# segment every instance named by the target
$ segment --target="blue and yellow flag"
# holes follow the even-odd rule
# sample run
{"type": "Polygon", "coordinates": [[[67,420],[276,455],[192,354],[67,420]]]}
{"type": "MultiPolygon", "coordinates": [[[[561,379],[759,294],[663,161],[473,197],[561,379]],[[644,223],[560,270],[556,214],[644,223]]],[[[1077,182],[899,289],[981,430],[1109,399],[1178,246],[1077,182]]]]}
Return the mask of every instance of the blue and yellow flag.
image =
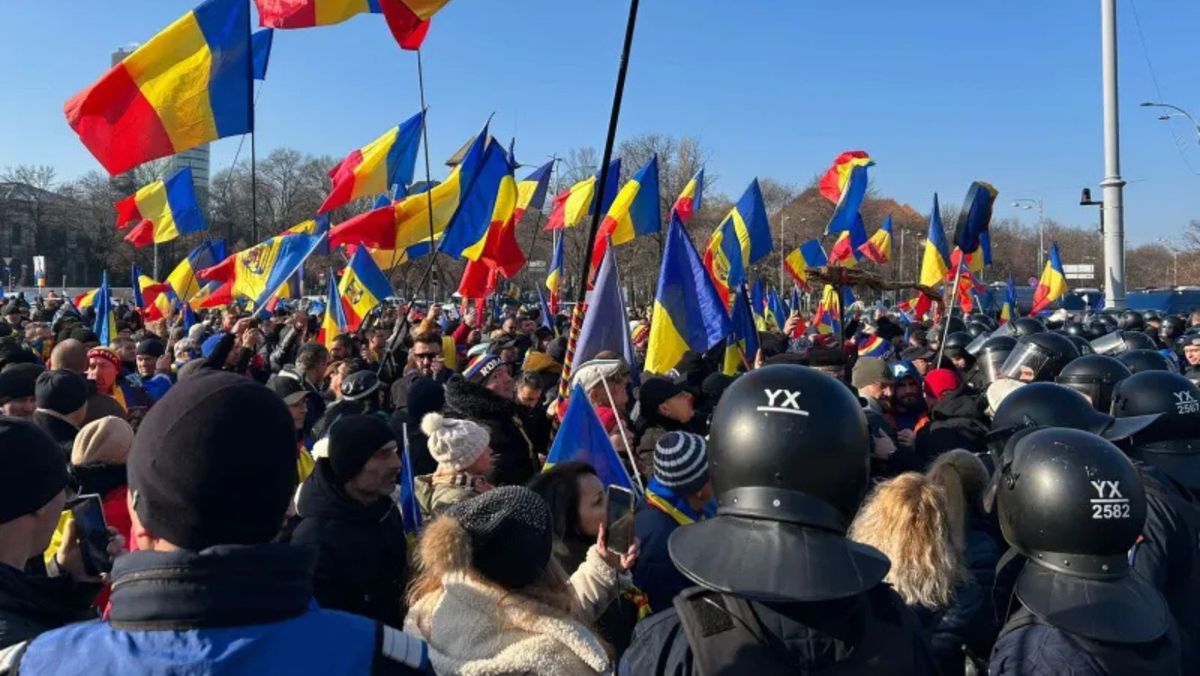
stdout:
{"type": "Polygon", "coordinates": [[[251,35],[252,63],[253,79],[258,80],[265,80],[273,41],[274,29],[267,28],[255,32],[251,35]]]}
{"type": "Polygon", "coordinates": [[[116,320],[112,305],[111,293],[106,270],[102,274],[102,281],[94,299],[96,318],[92,329],[98,337],[101,346],[108,346],[116,339],[116,320]]]}
{"type": "Polygon", "coordinates": [[[924,286],[934,287],[944,281],[951,264],[950,251],[941,218],[937,195],[935,192],[930,218],[927,239],[925,243],[919,282],[924,286]]]}
{"type": "Polygon", "coordinates": [[[744,367],[748,369],[752,367],[758,351],[758,334],[745,287],[743,286],[735,290],[735,298],[730,317],[730,333],[727,339],[722,371],[725,375],[734,375],[744,367]]]}
{"type": "Polygon", "coordinates": [[[746,281],[746,272],[750,265],[760,260],[774,249],[762,194],[756,178],[747,189],[738,202],[710,237],[703,260],[703,264],[714,284],[719,297],[726,309],[730,307],[730,291],[746,281]]]}
{"type": "Polygon", "coordinates": [[[725,311],[724,304],[677,215],[673,213],[668,230],[657,287],[646,357],[645,370],[652,373],[664,373],[675,367],[685,352],[689,350],[703,353],[724,339],[729,333],[729,319],[725,311]]]}
{"type": "Polygon", "coordinates": [[[597,476],[605,486],[613,485],[622,487],[632,491],[636,489],[581,385],[576,384],[557,435],[547,455],[543,470],[560,463],[575,461],[587,463],[595,470],[597,476]]]}
{"type": "Polygon", "coordinates": [[[376,264],[365,247],[358,247],[345,268],[338,289],[345,318],[346,330],[352,332],[357,331],[368,313],[383,302],[392,292],[391,284],[376,264]]]}
{"type": "Polygon", "coordinates": [[[540,211],[544,206],[548,183],[554,164],[553,159],[532,172],[517,184],[517,198],[513,216],[514,223],[519,223],[526,211],[531,210],[540,211]]]}
{"type": "Polygon", "coordinates": [[[1000,310],[999,321],[1002,325],[1017,317],[1017,298],[1013,275],[1010,272],[1007,282],[1003,303],[1000,310]]]}
{"type": "Polygon", "coordinates": [[[332,348],[334,339],[338,336],[346,332],[346,319],[339,297],[336,278],[331,268],[327,272],[327,289],[324,318],[315,340],[327,348],[332,348]]]}
{"type": "Polygon", "coordinates": [[[766,305],[764,311],[764,316],[769,330],[782,331],[788,317],[788,313],[781,298],[775,289],[771,288],[767,294],[766,305]]]}

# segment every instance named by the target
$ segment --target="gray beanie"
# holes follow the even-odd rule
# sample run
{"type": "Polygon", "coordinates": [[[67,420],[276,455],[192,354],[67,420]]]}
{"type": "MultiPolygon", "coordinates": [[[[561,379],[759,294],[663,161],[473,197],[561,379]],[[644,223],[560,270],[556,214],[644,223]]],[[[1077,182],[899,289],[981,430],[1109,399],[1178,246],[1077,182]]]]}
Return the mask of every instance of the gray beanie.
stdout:
{"type": "Polygon", "coordinates": [[[697,434],[686,432],[669,432],[658,440],[653,455],[655,474],[657,481],[682,497],[699,491],[709,479],[709,467],[705,439],[697,434]]]}

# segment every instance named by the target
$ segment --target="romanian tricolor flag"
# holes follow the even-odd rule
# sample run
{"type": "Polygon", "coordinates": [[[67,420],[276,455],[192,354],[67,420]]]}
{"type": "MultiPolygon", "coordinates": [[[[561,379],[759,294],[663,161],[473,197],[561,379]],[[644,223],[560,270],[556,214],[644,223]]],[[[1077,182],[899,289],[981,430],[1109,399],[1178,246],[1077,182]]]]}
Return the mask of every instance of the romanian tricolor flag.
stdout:
{"type": "Polygon", "coordinates": [[[327,348],[331,348],[336,337],[346,332],[347,324],[342,302],[340,298],[336,278],[331,268],[327,273],[327,293],[325,305],[325,312],[322,323],[316,337],[316,341],[327,348]]]}
{"type": "Polygon", "coordinates": [[[80,294],[74,297],[72,302],[75,307],[82,310],[93,306],[96,296],[101,289],[97,288],[80,294]]]}
{"type": "Polygon", "coordinates": [[[1000,310],[999,321],[1001,325],[1005,324],[1013,319],[1017,317],[1017,298],[1013,275],[1010,272],[1007,282],[1003,303],[1000,310]]]}
{"type": "Polygon", "coordinates": [[[859,247],[859,251],[867,258],[877,264],[883,264],[890,261],[892,240],[892,216],[889,214],[881,226],[866,243],[859,247]]]}
{"type": "Polygon", "coordinates": [[[730,289],[735,288],[746,280],[746,269],[769,253],[774,248],[761,191],[756,178],[750,185],[734,207],[710,237],[704,256],[704,266],[707,270],[723,303],[728,307],[731,300],[730,289]]]}
{"type": "Polygon", "coordinates": [[[891,343],[880,336],[876,334],[863,334],[856,339],[857,352],[859,357],[873,357],[882,359],[886,359],[890,357],[894,351],[891,343]]]}
{"type": "Polygon", "coordinates": [[[444,181],[428,190],[416,193],[383,207],[353,217],[330,229],[329,244],[334,247],[346,244],[362,244],[372,248],[389,251],[388,257],[399,260],[400,256],[414,254],[409,248],[424,243],[424,251],[432,250],[429,244],[431,220],[434,239],[439,238],[458,209],[466,192],[482,164],[488,132],[486,127],[476,136],[462,160],[444,181]]]}
{"type": "Polygon", "coordinates": [[[513,217],[514,223],[519,223],[527,210],[540,211],[544,206],[549,180],[554,164],[553,160],[536,169],[517,184],[517,199],[513,217]]]}
{"type": "Polygon", "coordinates": [[[842,263],[844,267],[854,267],[861,254],[859,249],[868,242],[860,211],[861,206],[866,195],[868,183],[868,164],[859,164],[851,167],[849,176],[833,214],[825,229],[825,235],[839,234],[829,254],[830,264],[842,263]]]}
{"type": "Polygon", "coordinates": [[[207,0],[143,44],[87,89],[68,100],[63,108],[69,125],[109,173],[115,176],[147,161],[176,154],[223,137],[244,134],[253,130],[252,67],[248,3],[243,0],[207,0]]]}
{"type": "Polygon", "coordinates": [[[702,204],[702,198],[704,179],[704,171],[702,167],[686,184],[673,205],[673,210],[680,215],[680,220],[686,224],[694,214],[700,211],[702,204]]]}
{"type": "Polygon", "coordinates": [[[1034,294],[1032,308],[1029,315],[1034,316],[1064,295],[1068,289],[1067,283],[1057,244],[1055,241],[1051,247],[1049,256],[1034,294]]]}
{"type": "Polygon", "coordinates": [[[722,301],[677,215],[673,214],[668,228],[653,310],[651,327],[644,370],[653,373],[664,373],[675,367],[684,353],[689,350],[703,353],[724,339],[730,332],[729,320],[722,301]]]}
{"type": "Polygon", "coordinates": [[[602,221],[596,239],[591,259],[592,268],[596,269],[603,257],[610,238],[613,245],[624,244],[639,236],[661,232],[661,208],[659,196],[659,176],[657,154],[653,156],[620,190],[602,221]]]}
{"type": "Polygon", "coordinates": [[[507,151],[497,142],[488,143],[480,168],[464,193],[457,211],[447,224],[438,247],[441,252],[452,258],[464,258],[470,261],[479,261],[485,257],[496,263],[507,277],[511,277],[524,263],[524,257],[516,243],[512,222],[517,196],[517,189],[507,151]]]}
{"type": "Polygon", "coordinates": [[[338,291],[341,301],[346,330],[352,332],[358,330],[367,314],[392,294],[391,284],[373,260],[365,247],[359,247],[351,258],[344,270],[338,287],[338,291]]]}
{"type": "Polygon", "coordinates": [[[405,50],[416,50],[420,48],[428,29],[431,16],[444,6],[449,0],[376,0],[381,7],[389,28],[397,42],[405,50]]]}
{"type": "MultiPolygon", "coordinates": [[[[234,302],[231,292],[232,282],[208,282],[197,295],[189,301],[188,307],[193,310],[226,306],[234,302]]],[[[278,296],[271,300],[276,301],[278,296]]],[[[273,303],[268,303],[269,308],[273,303]]]]}
{"type": "Polygon", "coordinates": [[[394,188],[404,191],[412,181],[416,157],[422,134],[424,115],[423,111],[389,130],[367,145],[353,151],[328,173],[333,182],[331,191],[316,213],[323,214],[359,198],[384,193],[391,193],[394,188]]]}
{"type": "Polygon", "coordinates": [[[224,283],[232,282],[230,292],[233,298],[247,299],[253,302],[255,309],[260,308],[277,294],[324,239],[324,235],[303,235],[286,234],[275,236],[261,243],[234,254],[214,265],[200,271],[201,280],[224,283]]]}
{"type": "Polygon", "coordinates": [[[831,285],[826,284],[823,289],[821,299],[814,314],[812,323],[820,335],[840,335],[841,301],[835,288],[831,285]]]}
{"type": "Polygon", "coordinates": [[[293,29],[332,25],[343,22],[356,15],[364,13],[382,14],[379,0],[254,0],[258,8],[260,26],[285,29],[293,29]]]}
{"type": "Polygon", "coordinates": [[[924,286],[934,287],[944,280],[951,264],[949,247],[945,234],[940,214],[937,194],[935,193],[925,245],[919,282],[924,286]]]}
{"type": "Polygon", "coordinates": [[[186,303],[201,291],[202,281],[198,276],[198,272],[217,263],[225,258],[225,247],[224,240],[215,240],[208,242],[203,242],[193,249],[173,270],[165,280],[169,287],[169,293],[160,294],[148,310],[147,319],[157,319],[166,317],[175,301],[186,303]]]}
{"type": "MultiPolygon", "coordinates": [[[[588,215],[592,214],[596,204],[595,186],[599,181],[599,172],[569,187],[554,198],[552,211],[545,229],[551,230],[578,226],[588,215]]],[[[603,212],[607,212],[615,196],[620,173],[621,161],[619,157],[610,162],[606,180],[606,185],[600,207],[603,212]]]]}
{"type": "Polygon", "coordinates": [[[870,166],[875,164],[867,152],[859,150],[852,150],[841,153],[834,161],[832,165],[822,177],[819,182],[819,190],[822,196],[835,204],[841,201],[842,196],[850,179],[852,171],[856,166],[870,166]]]}
{"type": "Polygon", "coordinates": [[[140,222],[126,235],[125,240],[138,247],[171,241],[182,235],[200,231],[207,227],[196,197],[191,169],[185,167],[169,177],[153,182],[141,188],[134,194],[116,203],[118,227],[124,227],[135,220],[140,222]]]}
{"type": "Polygon", "coordinates": [[[558,313],[561,284],[563,275],[564,253],[564,239],[562,233],[556,233],[552,256],[545,281],[545,285],[550,293],[549,300],[549,307],[552,313],[558,313]]]}
{"type": "Polygon", "coordinates": [[[727,375],[733,375],[743,368],[749,370],[753,364],[758,351],[758,331],[744,286],[735,291],[735,298],[730,317],[730,333],[726,340],[726,346],[723,363],[722,372],[727,375]]]}
{"type": "Polygon", "coordinates": [[[807,270],[828,265],[827,256],[820,243],[817,239],[811,239],[786,256],[784,262],[785,269],[798,285],[808,288],[807,270]]]}
{"type": "Polygon", "coordinates": [[[146,310],[149,305],[154,304],[158,296],[169,289],[169,284],[156,282],[152,277],[142,274],[139,265],[133,264],[131,272],[133,299],[135,306],[140,310],[146,310]]]}

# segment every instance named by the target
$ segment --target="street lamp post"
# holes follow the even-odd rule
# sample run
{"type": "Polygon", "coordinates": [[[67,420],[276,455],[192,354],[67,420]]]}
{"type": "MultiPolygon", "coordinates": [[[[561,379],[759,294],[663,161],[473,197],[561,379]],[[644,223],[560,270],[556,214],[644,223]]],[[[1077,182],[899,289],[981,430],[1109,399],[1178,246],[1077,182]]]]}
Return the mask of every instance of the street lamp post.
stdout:
{"type": "Polygon", "coordinates": [[[1104,166],[1105,174],[1099,185],[1103,188],[1102,206],[1104,230],[1105,295],[1106,307],[1121,309],[1126,308],[1123,203],[1123,188],[1125,183],[1120,174],[1117,35],[1116,0],[1101,0],[1102,92],[1104,166]]]}
{"type": "Polygon", "coordinates": [[[1043,198],[1018,198],[1011,203],[1013,207],[1030,210],[1036,205],[1038,212],[1038,222],[1039,242],[1037,272],[1040,275],[1044,265],[1044,254],[1045,250],[1044,239],[1044,229],[1045,223],[1043,198]]]}
{"type": "Polygon", "coordinates": [[[784,243],[784,236],[785,228],[791,217],[784,214],[781,218],[779,240],[780,259],[779,274],[779,289],[781,294],[783,293],[785,276],[785,261],[788,251],[784,243]]]}
{"type": "Polygon", "coordinates": [[[1178,287],[1178,257],[1179,251],[1172,241],[1164,237],[1160,237],[1155,240],[1165,246],[1171,254],[1173,258],[1173,288],[1178,287]]]}
{"type": "Polygon", "coordinates": [[[1200,123],[1190,114],[1184,109],[1169,103],[1153,102],[1141,102],[1140,107],[1150,107],[1165,108],[1176,112],[1175,113],[1162,115],[1158,119],[1166,121],[1173,117],[1184,117],[1190,122],[1195,129],[1198,141],[1200,141],[1200,123]]]}

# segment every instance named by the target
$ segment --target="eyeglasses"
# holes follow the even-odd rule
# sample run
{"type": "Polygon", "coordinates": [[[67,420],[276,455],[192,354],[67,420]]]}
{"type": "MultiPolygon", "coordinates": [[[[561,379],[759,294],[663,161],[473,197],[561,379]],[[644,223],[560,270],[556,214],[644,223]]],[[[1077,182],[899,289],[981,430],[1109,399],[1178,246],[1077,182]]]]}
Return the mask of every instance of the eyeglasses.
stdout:
{"type": "Polygon", "coordinates": [[[415,359],[423,360],[428,359],[430,360],[442,357],[442,353],[429,352],[427,353],[413,353],[412,356],[415,359]]]}

